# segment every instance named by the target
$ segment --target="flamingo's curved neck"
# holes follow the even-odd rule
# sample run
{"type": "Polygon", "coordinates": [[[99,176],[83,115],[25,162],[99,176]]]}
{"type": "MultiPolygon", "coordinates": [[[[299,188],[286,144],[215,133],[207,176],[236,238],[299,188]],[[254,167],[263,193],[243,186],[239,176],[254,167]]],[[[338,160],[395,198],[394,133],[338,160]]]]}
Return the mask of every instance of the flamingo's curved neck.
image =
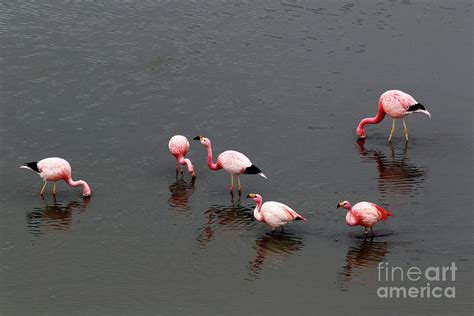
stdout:
{"type": "Polygon", "coordinates": [[[70,186],[75,187],[79,186],[83,186],[83,196],[90,196],[91,194],[91,190],[88,184],[83,180],[74,181],[70,176],[66,181],[70,186]]]}
{"type": "Polygon", "coordinates": [[[213,162],[213,158],[211,145],[210,143],[207,147],[208,157],[207,156],[207,161],[208,167],[212,170],[218,170],[222,168],[218,165],[219,164],[213,162]]]}
{"type": "Polygon", "coordinates": [[[255,217],[257,221],[261,222],[264,221],[263,217],[260,211],[262,205],[262,201],[261,200],[257,200],[256,202],[256,206],[254,210],[254,217],[255,217]]]}
{"type": "Polygon", "coordinates": [[[180,156],[181,157],[177,157],[179,164],[183,165],[187,165],[188,172],[191,174],[194,174],[194,168],[191,161],[190,160],[186,158],[186,160],[184,157],[180,156]]]}
{"type": "Polygon", "coordinates": [[[358,221],[356,217],[353,215],[352,206],[347,207],[348,211],[346,215],[346,223],[351,226],[355,226],[358,225],[358,221]]]}
{"type": "Polygon", "coordinates": [[[360,136],[365,136],[365,132],[364,127],[367,124],[377,124],[381,122],[384,118],[386,114],[384,110],[381,102],[379,102],[377,115],[371,118],[366,118],[361,120],[357,128],[357,134],[360,136]]]}

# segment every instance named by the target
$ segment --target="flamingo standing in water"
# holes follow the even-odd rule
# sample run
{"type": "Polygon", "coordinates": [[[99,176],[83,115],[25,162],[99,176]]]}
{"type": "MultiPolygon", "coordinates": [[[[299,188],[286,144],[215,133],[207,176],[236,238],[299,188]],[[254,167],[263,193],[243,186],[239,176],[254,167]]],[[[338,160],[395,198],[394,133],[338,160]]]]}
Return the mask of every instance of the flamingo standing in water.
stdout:
{"type": "Polygon", "coordinates": [[[368,227],[373,237],[373,231],[372,226],[381,221],[386,221],[388,216],[394,216],[389,212],[376,204],[369,202],[360,202],[356,204],[352,207],[348,201],[343,201],[338,204],[336,208],[344,208],[348,210],[346,217],[346,223],[350,226],[363,226],[365,231],[366,236],[368,233],[368,227]]]}
{"type": "Polygon", "coordinates": [[[63,180],[68,183],[71,187],[83,186],[83,196],[91,196],[91,190],[88,184],[83,180],[74,181],[71,176],[71,168],[69,163],[65,160],[61,158],[53,157],[49,157],[41,160],[37,162],[32,162],[26,163],[19,167],[32,170],[38,173],[43,180],[44,180],[44,184],[40,192],[40,195],[43,195],[44,190],[48,181],[54,181],[53,190],[53,195],[56,195],[56,181],[63,180]]]}
{"type": "MultiPolygon", "coordinates": [[[[187,165],[188,171],[194,179],[196,177],[192,163],[188,158],[184,158],[188,151],[190,146],[189,142],[185,136],[179,135],[175,135],[170,139],[169,144],[169,149],[171,154],[175,157],[177,161],[176,166],[176,171],[178,174],[179,165],[186,165],[187,165]]],[[[183,174],[183,166],[181,168],[181,174],[183,174]]]]}
{"type": "Polygon", "coordinates": [[[378,107],[378,111],[375,117],[362,119],[356,130],[357,135],[361,138],[365,138],[366,134],[364,128],[365,124],[377,124],[382,121],[386,114],[393,118],[393,122],[388,141],[390,142],[395,129],[395,120],[402,118],[406,140],[408,141],[408,129],[405,122],[405,117],[410,114],[415,113],[423,113],[427,115],[431,118],[431,114],[427,111],[423,105],[419,103],[410,95],[399,90],[389,90],[382,94],[379,100],[378,107]]]}
{"type": "Polygon", "coordinates": [[[283,226],[290,222],[294,220],[299,220],[306,221],[306,219],[300,215],[288,206],[279,202],[269,201],[262,204],[262,197],[258,194],[248,194],[247,197],[253,199],[256,203],[256,207],[254,211],[254,216],[257,221],[261,222],[266,223],[271,226],[273,231],[280,227],[284,230],[283,226]]]}
{"type": "Polygon", "coordinates": [[[199,140],[202,145],[207,148],[208,154],[207,161],[208,167],[212,170],[216,170],[223,169],[231,174],[231,185],[230,190],[233,194],[234,184],[234,176],[238,176],[238,189],[239,195],[241,192],[240,175],[245,174],[257,174],[261,176],[266,179],[267,178],[262,172],[259,168],[252,164],[248,157],[241,153],[236,151],[230,150],[225,151],[220,154],[217,158],[217,163],[213,162],[211,143],[209,139],[202,136],[197,136],[192,140],[199,140]]]}

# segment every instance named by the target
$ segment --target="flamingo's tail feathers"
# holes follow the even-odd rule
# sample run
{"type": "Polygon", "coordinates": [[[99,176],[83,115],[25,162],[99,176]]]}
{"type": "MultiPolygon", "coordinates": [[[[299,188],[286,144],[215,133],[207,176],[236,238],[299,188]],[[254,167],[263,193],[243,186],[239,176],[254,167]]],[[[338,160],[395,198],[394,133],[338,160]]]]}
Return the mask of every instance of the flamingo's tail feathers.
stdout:
{"type": "Polygon", "coordinates": [[[29,169],[38,173],[40,173],[39,168],[38,170],[37,162],[28,162],[30,163],[26,163],[21,166],[20,167],[20,168],[24,168],[29,169]]]}
{"type": "Polygon", "coordinates": [[[301,220],[302,221],[307,221],[307,219],[298,214],[296,218],[293,220],[297,221],[301,220]]]}
{"type": "Polygon", "coordinates": [[[422,113],[426,114],[431,120],[431,116],[430,112],[429,112],[425,110],[418,110],[414,112],[422,113]]]}
{"type": "Polygon", "coordinates": [[[422,113],[426,114],[429,118],[431,118],[431,114],[425,108],[421,103],[417,103],[413,105],[412,105],[408,108],[407,112],[412,113],[416,112],[417,113],[422,113]]]}
{"type": "Polygon", "coordinates": [[[246,168],[243,173],[246,174],[257,174],[261,176],[266,179],[267,178],[259,168],[252,164],[251,166],[246,168]]]}
{"type": "Polygon", "coordinates": [[[381,220],[385,222],[386,221],[388,216],[392,216],[393,218],[393,214],[381,207],[375,204],[373,204],[377,209],[381,215],[381,220]]]}

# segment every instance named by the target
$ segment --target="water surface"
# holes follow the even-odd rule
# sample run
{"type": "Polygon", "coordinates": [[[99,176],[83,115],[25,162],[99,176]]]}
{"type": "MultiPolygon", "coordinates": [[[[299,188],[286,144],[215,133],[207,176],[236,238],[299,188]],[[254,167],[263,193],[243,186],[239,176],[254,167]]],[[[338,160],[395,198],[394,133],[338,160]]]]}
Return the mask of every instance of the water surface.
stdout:
{"type": "Polygon", "coordinates": [[[470,1],[256,1],[1,1],[1,51],[0,264],[0,314],[5,315],[46,315],[267,314],[370,314],[393,313],[428,314],[473,314],[472,164],[472,5],[470,1]],[[283,234],[271,235],[268,227],[252,220],[253,202],[228,195],[229,175],[207,169],[205,149],[194,141],[188,154],[195,164],[197,179],[175,177],[175,162],[167,150],[168,139],[176,133],[192,138],[200,133],[212,139],[215,154],[230,148],[242,151],[269,177],[242,176],[243,194],[260,193],[265,199],[285,202],[309,220],[290,224],[283,234]],[[377,265],[382,262],[405,267],[445,266],[457,263],[456,299],[378,299],[377,265]],[[368,140],[356,142],[355,128],[360,118],[375,115],[379,94],[394,87],[412,94],[431,111],[433,119],[417,114],[407,119],[411,139],[406,145],[400,123],[391,145],[386,142],[391,124],[389,120],[367,128],[368,140]],[[71,162],[74,177],[88,180],[94,194],[84,201],[79,191],[61,183],[56,201],[47,193],[43,201],[38,194],[43,182],[34,173],[18,169],[19,164],[51,156],[63,157],[71,162]],[[345,199],[355,203],[362,200],[374,201],[394,213],[394,217],[375,227],[376,238],[366,240],[361,227],[347,227],[337,203],[345,199]]]}

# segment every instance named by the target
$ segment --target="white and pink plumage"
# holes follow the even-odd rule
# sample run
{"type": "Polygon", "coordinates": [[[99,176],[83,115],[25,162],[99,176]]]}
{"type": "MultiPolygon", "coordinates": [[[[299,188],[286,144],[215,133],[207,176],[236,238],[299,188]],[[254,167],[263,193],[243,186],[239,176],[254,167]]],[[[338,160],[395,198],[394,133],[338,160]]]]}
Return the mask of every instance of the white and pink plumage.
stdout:
{"type": "Polygon", "coordinates": [[[373,231],[372,226],[373,226],[380,221],[386,222],[388,216],[394,216],[389,212],[376,204],[369,202],[360,202],[356,204],[352,207],[348,201],[343,201],[338,204],[337,208],[344,208],[348,210],[346,217],[346,223],[350,226],[363,226],[365,231],[366,236],[368,233],[368,229],[369,227],[371,232],[373,236],[373,231]]]}
{"type": "MultiPolygon", "coordinates": [[[[174,135],[170,140],[168,145],[170,153],[175,157],[177,161],[176,166],[177,173],[180,165],[187,165],[188,171],[194,179],[196,177],[195,174],[193,165],[190,159],[185,158],[190,146],[189,142],[185,136],[179,135],[174,135]]],[[[183,166],[181,168],[181,173],[183,173],[183,166]]]]}
{"type": "Polygon", "coordinates": [[[408,129],[405,122],[405,117],[413,113],[423,113],[427,115],[431,118],[431,114],[427,111],[423,105],[419,103],[410,95],[399,90],[389,90],[382,94],[379,100],[378,107],[378,111],[375,117],[362,119],[356,130],[358,137],[365,138],[366,134],[364,128],[366,124],[379,124],[387,114],[393,118],[393,122],[388,141],[391,141],[395,128],[395,120],[401,118],[404,126],[405,139],[408,140],[408,129]]]}
{"type": "Polygon", "coordinates": [[[207,160],[208,167],[212,170],[217,171],[215,170],[223,169],[231,174],[231,185],[230,190],[232,194],[234,186],[234,176],[238,176],[238,189],[239,195],[241,191],[240,175],[245,174],[257,174],[261,176],[266,179],[267,178],[262,172],[259,168],[252,164],[248,157],[241,153],[233,150],[228,150],[221,153],[217,158],[217,162],[215,164],[213,161],[213,157],[212,152],[211,143],[209,139],[202,136],[196,136],[193,140],[199,140],[202,145],[207,148],[208,153],[207,160]]]}
{"type": "Polygon", "coordinates": [[[294,220],[299,220],[306,221],[306,219],[300,215],[295,211],[288,206],[280,202],[268,201],[264,203],[261,195],[257,194],[248,194],[247,197],[253,199],[256,203],[256,207],[254,211],[254,216],[256,220],[260,222],[265,223],[272,227],[272,231],[275,231],[276,229],[281,227],[283,232],[283,226],[294,220]]]}
{"type": "Polygon", "coordinates": [[[48,181],[54,181],[53,191],[53,195],[57,194],[56,193],[56,181],[63,180],[71,186],[75,187],[79,186],[83,186],[83,196],[91,196],[91,190],[88,184],[83,180],[74,181],[71,176],[71,168],[69,163],[65,160],[61,158],[53,157],[49,157],[41,160],[37,162],[32,162],[26,163],[19,168],[26,168],[37,172],[44,181],[44,184],[41,190],[40,194],[42,195],[44,191],[46,185],[48,181]]]}

